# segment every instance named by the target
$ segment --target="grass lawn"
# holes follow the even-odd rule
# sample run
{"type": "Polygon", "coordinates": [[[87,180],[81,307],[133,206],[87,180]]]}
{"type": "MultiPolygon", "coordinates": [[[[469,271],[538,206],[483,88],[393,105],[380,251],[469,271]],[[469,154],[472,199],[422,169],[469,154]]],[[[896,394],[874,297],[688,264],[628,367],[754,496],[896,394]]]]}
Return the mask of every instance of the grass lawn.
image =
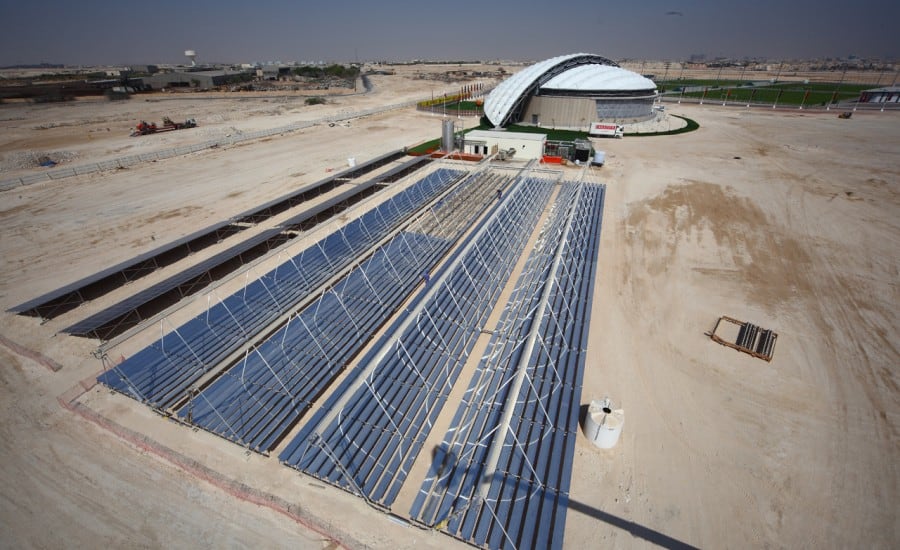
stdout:
{"type": "MultiPolygon", "coordinates": [[[[705,101],[739,102],[762,104],[796,105],[824,105],[833,102],[852,100],[856,99],[862,90],[869,89],[871,85],[852,83],[813,83],[805,84],[801,82],[783,82],[764,86],[750,86],[728,87],[724,85],[717,87],[709,87],[705,93],[705,101]]],[[[684,93],[683,97],[700,98],[704,97],[703,90],[684,93]]],[[[673,92],[668,97],[681,95],[673,92]]]]}

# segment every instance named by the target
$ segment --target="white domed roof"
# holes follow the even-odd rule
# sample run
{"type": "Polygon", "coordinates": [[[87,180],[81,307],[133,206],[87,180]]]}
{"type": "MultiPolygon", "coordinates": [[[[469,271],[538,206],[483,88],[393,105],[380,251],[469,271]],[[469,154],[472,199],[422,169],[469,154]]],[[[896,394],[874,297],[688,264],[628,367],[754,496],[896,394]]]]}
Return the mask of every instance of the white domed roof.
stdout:
{"type": "Polygon", "coordinates": [[[563,90],[590,91],[627,91],[650,90],[657,88],[654,82],[636,73],[619,67],[592,64],[579,66],[570,69],[565,72],[554,77],[541,87],[542,90],[552,89],[563,90]]]}
{"type": "Polygon", "coordinates": [[[494,126],[502,126],[508,123],[511,114],[539,89],[548,89],[586,91],[624,91],[656,89],[655,83],[635,73],[621,68],[613,61],[593,54],[578,53],[551,58],[527,67],[500,83],[485,99],[484,110],[487,117],[494,126]]]}

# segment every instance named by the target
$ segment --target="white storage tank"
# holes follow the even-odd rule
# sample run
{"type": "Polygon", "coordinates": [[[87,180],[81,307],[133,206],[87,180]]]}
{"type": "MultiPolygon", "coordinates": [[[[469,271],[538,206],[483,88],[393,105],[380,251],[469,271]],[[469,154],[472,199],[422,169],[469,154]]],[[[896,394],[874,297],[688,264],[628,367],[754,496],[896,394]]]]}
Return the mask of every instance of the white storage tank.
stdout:
{"type": "Polygon", "coordinates": [[[609,399],[605,398],[601,400],[593,400],[589,406],[584,426],[584,432],[587,437],[597,447],[603,449],[612,448],[618,441],[624,422],[624,410],[620,409],[613,410],[609,399]]]}

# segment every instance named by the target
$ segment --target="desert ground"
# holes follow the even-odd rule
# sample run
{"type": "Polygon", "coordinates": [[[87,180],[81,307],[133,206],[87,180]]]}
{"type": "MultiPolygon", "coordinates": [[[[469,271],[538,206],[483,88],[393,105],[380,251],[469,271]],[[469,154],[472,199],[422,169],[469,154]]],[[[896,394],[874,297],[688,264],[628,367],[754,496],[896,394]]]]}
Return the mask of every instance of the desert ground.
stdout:
{"type": "MultiPolygon", "coordinates": [[[[896,548],[900,539],[900,391],[898,385],[900,306],[900,112],[860,112],[845,121],[832,112],[669,104],[667,111],[698,121],[700,130],[680,135],[594,141],[608,156],[603,168],[563,167],[567,179],[587,177],[608,185],[582,403],[608,396],[625,411],[625,424],[616,447],[598,450],[583,436],[577,440],[565,548],[733,547],[896,548]],[[779,333],[771,363],[714,343],[707,335],[721,314],[752,322],[779,333]]],[[[22,186],[0,193],[0,408],[0,510],[2,547],[275,547],[467,548],[453,538],[407,525],[367,506],[362,500],[203,431],[191,430],[93,382],[103,366],[94,354],[100,342],[59,332],[74,322],[172,273],[165,269],[48,321],[9,313],[7,309],[327,176],[352,157],[360,161],[440,136],[440,118],[405,108],[273,136],[120,169],[22,186]]],[[[458,89],[458,84],[415,78],[416,72],[447,70],[429,65],[375,78],[372,93],[330,97],[327,105],[306,106],[301,95],[140,96],[127,102],[84,100],[62,104],[0,104],[0,180],[36,173],[35,155],[55,156],[63,166],[89,163],[303,121],[318,121],[458,89]],[[199,128],[136,138],[127,137],[137,120],[158,120],[196,118],[199,128]]],[[[110,348],[110,357],[128,356],[159,335],[158,323],[110,348]]],[[[195,314],[204,304],[190,298],[171,313],[172,323],[195,314]]],[[[247,273],[262,274],[277,258],[268,258],[247,273]]],[[[226,293],[241,281],[224,281],[214,292],[226,293]]],[[[333,225],[325,224],[309,237],[324,235],[333,225]]]]}

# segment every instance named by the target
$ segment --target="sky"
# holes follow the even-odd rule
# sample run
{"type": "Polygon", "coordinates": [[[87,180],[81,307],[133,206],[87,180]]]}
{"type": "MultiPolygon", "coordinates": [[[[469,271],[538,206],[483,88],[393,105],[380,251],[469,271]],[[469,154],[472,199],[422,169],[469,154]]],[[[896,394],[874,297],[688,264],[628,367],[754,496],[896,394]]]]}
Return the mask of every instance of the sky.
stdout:
{"type": "Polygon", "coordinates": [[[734,2],[727,0],[566,0],[562,2],[525,0],[438,1],[384,0],[117,0],[0,0],[0,66],[23,64],[109,65],[185,63],[184,50],[195,49],[200,62],[242,63],[280,61],[403,61],[415,59],[532,61],[569,53],[593,53],[613,59],[683,60],[695,53],[709,58],[766,58],[774,60],[857,57],[900,58],[900,2],[893,0],[803,0],[734,2]]]}

